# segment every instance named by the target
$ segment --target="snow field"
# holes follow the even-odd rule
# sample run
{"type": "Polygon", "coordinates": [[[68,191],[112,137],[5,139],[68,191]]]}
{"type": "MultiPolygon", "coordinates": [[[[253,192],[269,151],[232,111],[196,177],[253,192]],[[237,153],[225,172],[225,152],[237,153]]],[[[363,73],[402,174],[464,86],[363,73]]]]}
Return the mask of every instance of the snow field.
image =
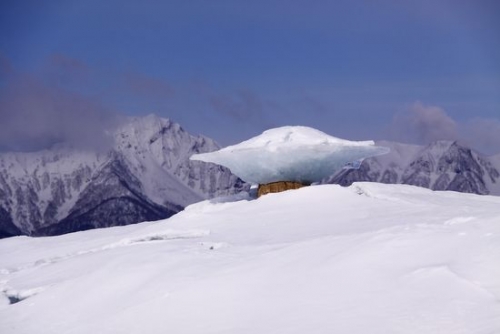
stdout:
{"type": "Polygon", "coordinates": [[[357,183],[347,188],[331,185],[316,186],[264,196],[255,201],[239,197],[200,202],[167,220],[38,239],[23,237],[0,240],[0,333],[34,333],[43,328],[45,333],[303,333],[500,333],[500,198],[447,192],[435,192],[410,186],[357,183]],[[23,297],[20,301],[10,304],[9,295],[23,297]]]}

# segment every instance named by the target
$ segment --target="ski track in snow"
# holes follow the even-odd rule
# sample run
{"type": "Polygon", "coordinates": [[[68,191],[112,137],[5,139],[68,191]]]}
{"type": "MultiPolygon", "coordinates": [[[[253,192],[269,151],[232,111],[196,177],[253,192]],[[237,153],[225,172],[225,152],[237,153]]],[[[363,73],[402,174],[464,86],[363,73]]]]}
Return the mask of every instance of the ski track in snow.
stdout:
{"type": "MultiPolygon", "coordinates": [[[[13,268],[0,268],[0,275],[7,275],[28,269],[45,265],[51,264],[70,259],[79,256],[100,252],[117,248],[138,245],[147,245],[154,242],[184,239],[195,239],[210,235],[210,230],[189,230],[185,231],[179,230],[173,230],[162,233],[158,233],[131,238],[124,238],[117,242],[86,250],[83,250],[59,256],[48,258],[43,258],[29,264],[13,268]]],[[[221,246],[210,245],[214,250],[214,247],[220,248],[221,246]]]]}

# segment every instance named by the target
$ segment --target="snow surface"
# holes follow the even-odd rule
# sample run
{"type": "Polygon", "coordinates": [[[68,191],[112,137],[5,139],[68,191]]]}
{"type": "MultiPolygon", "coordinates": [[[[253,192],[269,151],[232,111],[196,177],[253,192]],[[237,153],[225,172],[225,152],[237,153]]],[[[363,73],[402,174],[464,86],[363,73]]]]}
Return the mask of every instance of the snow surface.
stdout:
{"type": "Polygon", "coordinates": [[[387,153],[390,150],[384,147],[375,146],[373,141],[364,141],[358,142],[345,140],[333,137],[313,128],[301,126],[286,126],[278,128],[270,129],[255,137],[236,145],[227,147],[215,152],[192,155],[191,159],[219,164],[229,168],[231,172],[247,182],[262,184],[279,181],[297,181],[307,183],[318,182],[336,172],[348,163],[369,157],[387,153]]]}
{"type": "Polygon", "coordinates": [[[244,196],[207,201],[189,206],[186,210],[167,220],[42,238],[18,237],[0,240],[0,333],[320,333],[499,333],[500,326],[500,198],[448,192],[436,192],[411,186],[358,183],[346,188],[335,185],[315,186],[264,196],[257,200],[247,200],[244,196]]]}

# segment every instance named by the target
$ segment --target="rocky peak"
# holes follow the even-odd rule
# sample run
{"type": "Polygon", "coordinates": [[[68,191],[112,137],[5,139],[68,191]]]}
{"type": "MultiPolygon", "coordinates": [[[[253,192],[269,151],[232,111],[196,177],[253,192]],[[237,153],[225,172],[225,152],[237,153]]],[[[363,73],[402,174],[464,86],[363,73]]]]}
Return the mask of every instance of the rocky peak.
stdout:
{"type": "Polygon", "coordinates": [[[435,190],[449,190],[480,194],[493,194],[500,195],[500,159],[483,156],[469,147],[456,141],[436,141],[424,147],[418,147],[414,145],[387,142],[379,143],[391,148],[391,152],[385,156],[366,159],[357,170],[343,170],[324,182],[331,183],[337,183],[343,185],[349,185],[357,181],[367,181],[389,183],[400,183],[429,188],[435,190]]]}
{"type": "Polygon", "coordinates": [[[26,234],[56,234],[77,230],[84,220],[92,222],[81,228],[91,228],[116,224],[127,224],[152,219],[164,218],[177,212],[187,205],[208,197],[232,193],[245,186],[241,181],[227,170],[213,165],[190,162],[189,157],[194,153],[205,152],[217,149],[218,145],[209,138],[189,135],[178,123],[153,115],[131,118],[113,132],[114,146],[106,153],[85,152],[61,147],[45,151],[26,153],[0,153],[0,228],[10,232],[20,230],[26,234]],[[119,216],[126,213],[127,217],[119,216]]]}

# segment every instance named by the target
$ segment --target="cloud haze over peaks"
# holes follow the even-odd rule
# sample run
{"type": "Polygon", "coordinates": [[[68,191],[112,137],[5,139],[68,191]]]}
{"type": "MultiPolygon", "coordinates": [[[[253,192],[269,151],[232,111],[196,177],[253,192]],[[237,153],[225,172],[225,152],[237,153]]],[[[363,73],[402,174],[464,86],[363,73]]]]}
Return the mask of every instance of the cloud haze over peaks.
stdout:
{"type": "Polygon", "coordinates": [[[111,142],[105,131],[110,128],[113,123],[113,115],[97,102],[78,94],[47,86],[36,78],[25,76],[20,76],[11,81],[7,85],[0,93],[0,140],[0,150],[13,151],[35,151],[49,148],[58,144],[69,145],[80,149],[105,150],[110,147],[111,142]]]}
{"type": "Polygon", "coordinates": [[[254,119],[263,120],[265,116],[265,108],[267,107],[260,97],[252,91],[244,89],[236,91],[235,94],[229,95],[217,94],[213,94],[208,97],[211,106],[215,112],[223,114],[240,121],[250,121],[254,119]]]}
{"type": "Polygon", "coordinates": [[[459,122],[453,119],[446,113],[444,109],[436,106],[429,106],[425,105],[420,102],[416,102],[402,112],[396,113],[390,126],[389,132],[393,140],[412,143],[425,144],[438,140],[458,140],[486,154],[493,154],[500,153],[500,120],[496,119],[476,118],[464,120],[459,122]]]}
{"type": "Polygon", "coordinates": [[[123,113],[151,112],[156,107],[166,104],[175,94],[174,88],[166,81],[131,69],[120,71],[110,68],[102,69],[89,65],[81,60],[58,53],[49,55],[39,68],[27,73],[18,72],[14,70],[9,58],[0,51],[0,151],[35,151],[50,148],[55,145],[68,145],[76,148],[102,151],[110,148],[113,142],[108,133],[121,122],[123,113]],[[138,109],[134,110],[121,109],[125,106],[138,109]]]}
{"type": "Polygon", "coordinates": [[[19,73],[10,68],[9,75],[3,76],[0,88],[0,151],[34,151],[51,148],[55,145],[66,145],[80,149],[101,150],[107,150],[111,144],[111,138],[107,135],[107,131],[117,124],[117,116],[101,103],[99,98],[83,94],[75,88],[87,74],[88,70],[84,64],[76,60],[59,55],[53,55],[49,60],[49,65],[42,69],[42,76],[31,73],[19,73]]]}
{"type": "Polygon", "coordinates": [[[133,71],[128,71],[123,74],[123,86],[125,90],[137,96],[154,99],[161,99],[170,98],[175,95],[175,90],[172,85],[163,80],[145,75],[145,74],[133,71]]]}
{"type": "Polygon", "coordinates": [[[264,98],[249,88],[236,88],[222,91],[214,88],[212,84],[202,80],[184,86],[178,83],[176,87],[165,80],[133,69],[118,70],[113,68],[101,68],[60,53],[53,54],[46,58],[38,68],[28,73],[14,72],[9,58],[0,53],[1,84],[0,89],[0,151],[34,151],[49,148],[59,143],[83,149],[104,150],[110,148],[111,140],[106,134],[108,129],[112,128],[121,121],[124,114],[140,115],[153,112],[193,128],[195,133],[202,133],[229,143],[236,133],[245,134],[242,138],[255,134],[255,126],[261,131],[274,126],[270,118],[279,108],[278,104],[264,98]]]}
{"type": "Polygon", "coordinates": [[[188,81],[187,85],[177,89],[178,94],[173,98],[175,106],[166,116],[171,117],[175,116],[177,120],[190,129],[195,133],[200,133],[213,138],[223,145],[229,145],[244,140],[269,128],[275,127],[275,120],[277,115],[283,112],[279,103],[262,95],[262,94],[242,85],[229,88],[222,88],[198,77],[188,81]]]}
{"type": "Polygon", "coordinates": [[[391,132],[397,139],[410,142],[427,143],[438,140],[452,140],[457,139],[457,125],[455,121],[449,117],[443,109],[435,106],[425,106],[420,102],[416,102],[404,112],[398,113],[394,116],[391,132]]]}
{"type": "Polygon", "coordinates": [[[80,82],[88,80],[90,75],[91,70],[87,64],[78,59],[69,57],[63,54],[57,53],[49,56],[43,69],[44,73],[48,78],[53,80],[55,84],[59,84],[66,85],[72,81],[76,81],[80,82]]]}
{"type": "Polygon", "coordinates": [[[461,128],[464,135],[464,141],[470,144],[472,147],[477,148],[488,154],[500,154],[500,120],[498,119],[475,118],[466,122],[461,128]]]}

